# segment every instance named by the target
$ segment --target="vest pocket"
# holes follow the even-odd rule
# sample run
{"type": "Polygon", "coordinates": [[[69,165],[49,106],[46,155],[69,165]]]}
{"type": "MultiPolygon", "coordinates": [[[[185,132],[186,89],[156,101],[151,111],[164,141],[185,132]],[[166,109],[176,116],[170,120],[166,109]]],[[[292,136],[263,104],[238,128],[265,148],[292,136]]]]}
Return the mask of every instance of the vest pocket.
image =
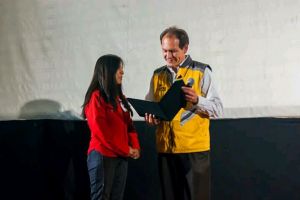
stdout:
{"type": "Polygon", "coordinates": [[[204,149],[208,148],[209,144],[209,120],[198,117],[200,116],[195,115],[187,121],[186,121],[183,126],[179,121],[174,121],[173,125],[173,129],[175,133],[175,137],[176,151],[195,151],[204,149]]]}

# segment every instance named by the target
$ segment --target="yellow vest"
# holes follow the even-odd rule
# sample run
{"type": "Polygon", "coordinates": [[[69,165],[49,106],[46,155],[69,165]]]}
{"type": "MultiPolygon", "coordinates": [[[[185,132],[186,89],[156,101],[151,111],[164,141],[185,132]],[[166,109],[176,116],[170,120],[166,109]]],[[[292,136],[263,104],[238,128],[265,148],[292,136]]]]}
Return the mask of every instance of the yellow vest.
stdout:
{"type": "MultiPolygon", "coordinates": [[[[191,111],[192,106],[189,102],[186,107],[181,109],[170,122],[162,121],[158,126],[156,130],[156,143],[158,152],[163,153],[185,153],[206,151],[210,149],[209,118],[205,116],[202,116],[191,111]]],[[[177,77],[181,77],[186,84],[189,78],[194,78],[194,83],[192,87],[199,96],[201,93],[200,83],[202,79],[204,70],[207,65],[194,61],[193,62],[189,56],[186,62],[182,64],[188,64],[188,66],[179,67],[177,74],[177,77]]],[[[155,70],[153,77],[153,81],[154,97],[155,101],[159,101],[164,95],[170,87],[172,83],[172,77],[166,66],[165,66],[155,70]]]]}

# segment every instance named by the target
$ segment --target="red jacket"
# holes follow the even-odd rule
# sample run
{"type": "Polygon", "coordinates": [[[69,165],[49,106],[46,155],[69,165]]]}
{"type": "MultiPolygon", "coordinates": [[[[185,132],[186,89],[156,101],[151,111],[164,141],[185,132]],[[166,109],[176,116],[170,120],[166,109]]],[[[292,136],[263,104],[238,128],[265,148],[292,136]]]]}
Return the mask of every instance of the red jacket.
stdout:
{"type": "Polygon", "coordinates": [[[99,151],[102,155],[109,157],[128,157],[129,151],[129,145],[133,148],[140,149],[137,133],[133,125],[129,112],[122,109],[120,101],[118,102],[116,111],[114,110],[112,105],[105,102],[103,98],[99,95],[99,91],[95,90],[93,93],[89,102],[85,108],[85,112],[87,119],[88,125],[90,129],[91,133],[91,138],[89,146],[88,153],[93,150],[99,151]],[[99,104],[99,97],[101,102],[99,104]]]}

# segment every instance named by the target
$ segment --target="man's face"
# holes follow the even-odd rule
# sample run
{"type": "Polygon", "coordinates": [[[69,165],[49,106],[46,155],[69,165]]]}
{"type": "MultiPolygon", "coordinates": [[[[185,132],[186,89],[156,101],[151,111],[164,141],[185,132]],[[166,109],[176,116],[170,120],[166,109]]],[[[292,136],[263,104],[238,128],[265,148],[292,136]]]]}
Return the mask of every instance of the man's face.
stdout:
{"type": "Polygon", "coordinates": [[[185,59],[185,55],[188,49],[188,45],[185,46],[181,49],[179,46],[179,39],[172,35],[165,35],[162,39],[162,44],[161,44],[163,56],[166,61],[168,66],[173,67],[178,67],[181,62],[185,59]]]}

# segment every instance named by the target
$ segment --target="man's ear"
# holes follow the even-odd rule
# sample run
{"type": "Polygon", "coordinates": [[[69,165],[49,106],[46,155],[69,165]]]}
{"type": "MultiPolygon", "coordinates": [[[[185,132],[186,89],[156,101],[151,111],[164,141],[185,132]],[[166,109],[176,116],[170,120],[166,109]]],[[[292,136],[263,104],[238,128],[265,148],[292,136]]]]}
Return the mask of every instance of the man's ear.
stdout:
{"type": "Polygon", "coordinates": [[[188,44],[184,46],[183,49],[184,53],[187,53],[188,49],[188,44]]]}

